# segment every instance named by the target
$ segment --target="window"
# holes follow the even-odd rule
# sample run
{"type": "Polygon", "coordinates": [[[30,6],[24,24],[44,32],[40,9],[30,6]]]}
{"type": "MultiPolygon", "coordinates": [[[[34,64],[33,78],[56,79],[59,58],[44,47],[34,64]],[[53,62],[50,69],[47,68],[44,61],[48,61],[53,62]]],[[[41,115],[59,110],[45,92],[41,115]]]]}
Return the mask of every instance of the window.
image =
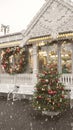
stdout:
{"type": "Polygon", "coordinates": [[[38,56],[39,62],[38,60],[39,68],[39,72],[41,72],[44,66],[47,65],[47,64],[52,62],[53,63],[57,64],[58,60],[57,51],[57,44],[53,44],[49,45],[49,42],[47,46],[44,42],[44,44],[39,44],[38,49],[38,56]]]}
{"type": "Polygon", "coordinates": [[[66,43],[65,40],[61,47],[61,52],[62,66],[62,73],[71,73],[72,69],[72,63],[71,56],[72,54],[71,43],[66,43]]]}

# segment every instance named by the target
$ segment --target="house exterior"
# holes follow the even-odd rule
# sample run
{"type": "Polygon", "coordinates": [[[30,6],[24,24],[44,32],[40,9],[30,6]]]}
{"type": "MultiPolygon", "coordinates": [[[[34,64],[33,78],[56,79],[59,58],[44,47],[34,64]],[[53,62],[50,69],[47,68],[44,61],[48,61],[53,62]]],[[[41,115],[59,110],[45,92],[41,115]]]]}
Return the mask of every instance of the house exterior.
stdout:
{"type": "Polygon", "coordinates": [[[1,50],[3,48],[15,46],[20,46],[27,47],[28,49],[29,55],[28,60],[29,58],[29,63],[28,68],[30,69],[23,74],[10,75],[6,73],[2,73],[1,71],[0,82],[0,91],[8,92],[9,91],[13,88],[15,84],[20,86],[19,93],[21,93],[27,95],[32,95],[34,90],[34,87],[37,81],[37,74],[42,70],[45,65],[51,62],[57,64],[58,69],[59,73],[62,73],[62,76],[60,80],[66,85],[66,89],[70,89],[71,91],[71,98],[73,98],[73,54],[73,3],[69,0],[46,0],[44,4],[28,26],[26,30],[21,31],[21,33],[11,34],[13,35],[8,35],[1,37],[0,38],[0,46],[1,50]]]}

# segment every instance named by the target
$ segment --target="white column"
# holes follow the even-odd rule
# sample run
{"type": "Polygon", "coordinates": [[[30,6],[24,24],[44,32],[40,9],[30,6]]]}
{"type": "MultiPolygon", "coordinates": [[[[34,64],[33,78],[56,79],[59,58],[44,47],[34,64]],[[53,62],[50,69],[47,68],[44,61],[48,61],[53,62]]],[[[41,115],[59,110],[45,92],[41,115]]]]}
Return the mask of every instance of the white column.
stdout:
{"type": "Polygon", "coordinates": [[[37,82],[37,78],[38,70],[38,48],[35,43],[33,46],[33,76],[35,77],[33,77],[35,84],[37,82]]]}
{"type": "Polygon", "coordinates": [[[49,46],[46,47],[47,57],[47,65],[49,62],[49,46]]]}
{"type": "MultiPolygon", "coordinates": [[[[1,63],[1,48],[0,50],[0,76],[2,72],[1,63]]],[[[0,77],[0,84],[1,82],[1,75],[0,77]]]]}
{"type": "Polygon", "coordinates": [[[61,44],[59,42],[58,47],[57,53],[58,55],[58,72],[61,73],[62,73],[62,69],[61,58],[61,44]]]}
{"type": "Polygon", "coordinates": [[[73,42],[72,45],[72,57],[71,55],[72,63],[72,74],[73,72],[73,42]]]}
{"type": "Polygon", "coordinates": [[[1,64],[1,48],[0,51],[0,75],[2,73],[1,64]]]}

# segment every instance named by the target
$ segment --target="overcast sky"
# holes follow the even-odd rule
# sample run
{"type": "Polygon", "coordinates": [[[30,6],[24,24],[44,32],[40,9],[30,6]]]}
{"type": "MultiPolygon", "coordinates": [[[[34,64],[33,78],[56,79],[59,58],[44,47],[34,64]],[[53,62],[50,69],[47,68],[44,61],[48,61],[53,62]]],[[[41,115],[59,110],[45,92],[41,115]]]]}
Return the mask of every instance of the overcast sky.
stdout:
{"type": "MultiPolygon", "coordinates": [[[[13,32],[19,32],[24,29],[26,29],[27,26],[35,15],[39,10],[42,6],[44,4],[45,0],[0,0],[0,27],[1,25],[1,24],[8,25],[10,25],[10,30],[11,34],[13,32]]],[[[0,32],[0,35],[4,34],[0,32]]]]}

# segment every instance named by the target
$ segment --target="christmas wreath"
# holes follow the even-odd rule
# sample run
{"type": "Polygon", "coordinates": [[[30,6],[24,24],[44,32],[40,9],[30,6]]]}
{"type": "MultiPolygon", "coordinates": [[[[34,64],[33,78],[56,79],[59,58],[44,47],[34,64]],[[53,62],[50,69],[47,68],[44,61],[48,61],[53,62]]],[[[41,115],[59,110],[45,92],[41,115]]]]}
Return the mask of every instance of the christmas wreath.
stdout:
{"type": "Polygon", "coordinates": [[[5,72],[11,74],[13,74],[22,73],[26,71],[26,67],[28,62],[28,55],[26,47],[25,48],[21,48],[17,46],[17,47],[4,48],[2,51],[2,64],[1,62],[3,69],[4,67],[5,72]]]}

